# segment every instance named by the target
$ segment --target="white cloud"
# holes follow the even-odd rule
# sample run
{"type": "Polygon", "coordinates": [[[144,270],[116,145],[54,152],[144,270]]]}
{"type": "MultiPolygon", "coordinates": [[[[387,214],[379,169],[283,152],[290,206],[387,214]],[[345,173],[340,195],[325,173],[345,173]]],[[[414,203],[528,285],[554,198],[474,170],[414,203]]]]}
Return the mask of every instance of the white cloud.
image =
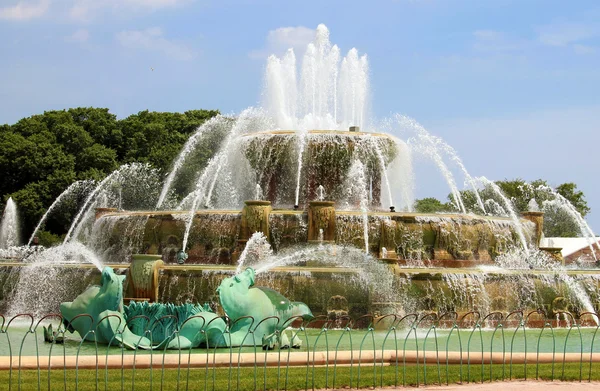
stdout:
{"type": "Polygon", "coordinates": [[[195,55],[194,51],[185,44],[172,41],[164,37],[164,34],[161,28],[154,27],[144,30],[133,30],[123,31],[116,34],[117,41],[124,47],[132,49],[141,49],[153,52],[157,52],[165,55],[171,58],[179,60],[191,60],[195,55]]]}
{"type": "Polygon", "coordinates": [[[174,6],[184,3],[186,1],[180,0],[121,0],[120,2],[123,4],[143,7],[150,8],[160,8],[174,6]]]}
{"type": "Polygon", "coordinates": [[[548,47],[572,49],[575,53],[581,55],[594,53],[596,51],[595,47],[586,43],[600,35],[600,29],[584,23],[569,23],[567,24],[560,24],[548,25],[537,28],[537,36],[532,39],[526,39],[515,37],[504,32],[492,30],[478,30],[472,33],[475,40],[473,44],[474,49],[481,52],[491,52],[508,54],[523,53],[540,47],[540,45],[548,47]]]}
{"type": "Polygon", "coordinates": [[[0,0],[1,3],[14,3],[7,6],[0,5],[0,19],[23,21],[42,17],[47,15],[50,11],[59,17],[67,17],[77,22],[87,23],[105,12],[111,12],[117,14],[147,13],[162,9],[176,7],[190,3],[196,0],[0,0]]]}
{"type": "Polygon", "coordinates": [[[68,11],[70,18],[79,22],[89,22],[100,12],[104,10],[109,10],[120,13],[127,12],[149,12],[164,8],[174,7],[188,3],[194,0],[74,0],[72,5],[68,11]]]}
{"type": "Polygon", "coordinates": [[[293,49],[297,57],[301,57],[303,55],[307,45],[315,39],[316,30],[301,26],[296,27],[283,27],[269,31],[266,40],[266,46],[262,49],[253,51],[250,53],[250,57],[255,58],[263,58],[273,54],[279,55],[285,52],[289,47],[293,49]]]}
{"type": "Polygon", "coordinates": [[[538,29],[538,38],[540,42],[546,45],[563,47],[593,37],[598,33],[594,27],[581,23],[569,23],[565,24],[560,24],[544,26],[538,29]]]}
{"type": "Polygon", "coordinates": [[[0,19],[15,20],[23,21],[38,18],[46,14],[50,5],[50,0],[28,1],[18,1],[15,5],[0,8],[0,19]]]}
{"type": "Polygon", "coordinates": [[[576,54],[584,55],[587,54],[591,54],[596,52],[596,48],[595,48],[591,46],[580,44],[575,44],[574,43],[573,48],[576,54]]]}
{"type": "Polygon", "coordinates": [[[86,42],[89,38],[90,35],[88,30],[84,29],[80,29],[71,34],[64,39],[68,42],[81,43],[86,42]]]}
{"type": "Polygon", "coordinates": [[[499,52],[503,52],[518,51],[523,49],[527,46],[527,42],[510,36],[503,32],[492,30],[478,30],[472,33],[475,38],[475,42],[473,46],[476,50],[482,51],[499,52]]]}

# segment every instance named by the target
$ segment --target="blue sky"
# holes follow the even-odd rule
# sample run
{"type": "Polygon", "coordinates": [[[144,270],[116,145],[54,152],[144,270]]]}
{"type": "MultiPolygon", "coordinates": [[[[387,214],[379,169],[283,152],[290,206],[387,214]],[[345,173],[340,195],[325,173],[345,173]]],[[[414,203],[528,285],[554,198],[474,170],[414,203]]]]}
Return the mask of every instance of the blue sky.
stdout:
{"type": "MultiPolygon", "coordinates": [[[[521,177],[528,180],[544,178],[554,185],[573,180],[583,190],[592,209],[589,222],[600,231],[600,191],[595,174],[596,152],[600,146],[600,3],[596,1],[508,0],[455,1],[451,0],[328,1],[89,0],[1,0],[0,11],[0,123],[13,123],[20,118],[48,110],[82,106],[108,107],[121,118],[141,110],[176,111],[203,108],[235,113],[259,102],[266,55],[272,52],[281,53],[289,46],[300,48],[311,39],[310,31],[323,22],[331,30],[331,40],[345,52],[353,47],[369,55],[373,114],[380,119],[397,112],[414,117],[434,134],[443,138],[458,151],[472,175],[498,179],[521,177]]],[[[433,167],[417,162],[417,196],[445,197],[448,190],[433,167]]]]}

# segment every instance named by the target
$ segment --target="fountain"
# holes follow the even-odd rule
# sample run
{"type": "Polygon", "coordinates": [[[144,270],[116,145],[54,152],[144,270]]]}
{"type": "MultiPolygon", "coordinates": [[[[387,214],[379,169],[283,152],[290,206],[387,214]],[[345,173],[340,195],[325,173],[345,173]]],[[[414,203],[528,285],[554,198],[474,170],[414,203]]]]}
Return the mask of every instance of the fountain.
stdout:
{"type": "Polygon", "coordinates": [[[7,249],[18,246],[20,243],[20,237],[17,208],[12,198],[8,198],[0,224],[0,249],[7,249]]]}
{"type": "MultiPolygon", "coordinates": [[[[430,310],[463,312],[475,308],[486,311],[545,307],[549,312],[556,297],[573,312],[592,311],[600,300],[597,272],[565,267],[556,260],[552,251],[539,248],[543,230],[543,213],[540,208],[560,207],[570,212],[586,235],[592,231],[558,196],[530,204],[532,210],[521,215],[493,182],[470,175],[455,150],[410,118],[398,115],[382,122],[369,118],[368,60],[352,48],[343,59],[337,46],[330,43],[327,27],[319,25],[314,42],[309,45],[300,67],[291,49],[283,57],[269,56],[266,70],[263,108],[248,108],[234,118],[219,115],[204,124],[189,138],[163,182],[151,168],[134,164],[123,166],[92,188],[86,182],[73,188],[86,187],[86,198],[66,236],[63,244],[84,243],[104,260],[98,271],[110,264],[112,274],[127,274],[122,295],[129,311],[145,314],[155,302],[175,302],[188,317],[203,311],[238,317],[249,311],[229,311],[223,299],[222,281],[249,279],[309,305],[314,315],[327,314],[403,313],[430,310]],[[435,164],[447,182],[456,212],[441,214],[423,214],[412,211],[414,183],[412,157],[421,155],[435,164]],[[220,148],[205,166],[196,168],[194,178],[181,173],[197,145],[209,135],[219,134],[220,148]],[[477,214],[467,210],[461,196],[457,180],[446,160],[457,167],[476,197],[477,214]],[[498,199],[483,199],[478,186],[488,186],[498,199]],[[193,303],[207,301],[205,308],[193,303]]],[[[5,290],[2,297],[15,297],[5,290]]],[[[96,280],[101,275],[92,268],[96,280]]]]}

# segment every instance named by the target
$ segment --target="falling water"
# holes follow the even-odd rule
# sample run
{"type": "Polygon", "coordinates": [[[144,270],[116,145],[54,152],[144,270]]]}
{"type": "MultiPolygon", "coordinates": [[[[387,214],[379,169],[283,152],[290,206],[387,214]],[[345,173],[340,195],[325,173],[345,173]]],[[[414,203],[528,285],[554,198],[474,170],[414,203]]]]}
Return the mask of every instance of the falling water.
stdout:
{"type": "Polygon", "coordinates": [[[206,169],[203,172],[196,184],[196,189],[194,193],[195,195],[193,199],[192,204],[187,217],[186,224],[186,229],[184,234],[184,238],[182,244],[182,250],[185,251],[195,213],[199,203],[203,197],[205,188],[209,173],[212,167],[216,166],[218,160],[218,156],[215,158],[210,159],[206,169]]]}
{"type": "Polygon", "coordinates": [[[389,206],[395,206],[397,210],[404,210],[412,213],[415,199],[414,194],[414,187],[415,187],[411,148],[403,141],[394,136],[390,136],[394,143],[396,154],[395,158],[387,164],[386,174],[388,181],[383,183],[389,187],[388,192],[392,191],[393,201],[398,204],[389,206]]]}
{"type": "MultiPolygon", "coordinates": [[[[589,296],[580,282],[568,275],[565,268],[544,252],[539,250],[530,251],[526,249],[521,250],[517,249],[513,249],[512,251],[500,256],[496,260],[496,264],[504,268],[511,269],[528,269],[533,268],[537,270],[549,270],[553,272],[558,279],[566,285],[570,293],[574,295],[585,310],[585,311],[595,313],[595,310],[589,296]]],[[[594,318],[594,320],[598,325],[598,320],[594,318]]]]}
{"type": "Polygon", "coordinates": [[[505,208],[509,215],[514,225],[514,229],[515,229],[518,235],[523,249],[526,255],[528,252],[528,248],[525,236],[523,232],[522,226],[520,221],[515,211],[511,201],[507,198],[497,184],[493,182],[482,176],[477,179],[481,181],[485,184],[491,187],[494,192],[500,197],[504,204],[505,208]]]}
{"type": "Polygon", "coordinates": [[[308,45],[298,74],[295,55],[292,49],[288,50],[282,58],[272,55],[268,58],[265,78],[264,105],[269,115],[273,117],[278,127],[282,129],[333,129],[346,130],[350,126],[367,126],[368,97],[369,97],[368,63],[366,55],[360,56],[354,47],[340,62],[340,48],[331,44],[329,31],[323,23],[317,27],[314,41],[308,45]]]}
{"type": "Polygon", "coordinates": [[[418,123],[414,120],[405,116],[400,115],[396,115],[396,119],[399,125],[411,129],[416,132],[417,136],[416,143],[416,150],[428,157],[434,162],[444,177],[450,189],[456,208],[463,213],[466,213],[464,205],[453,175],[444,162],[436,144],[429,133],[418,123]]]}
{"type": "Polygon", "coordinates": [[[357,277],[362,284],[372,289],[374,296],[378,296],[376,301],[396,302],[399,291],[394,288],[394,279],[393,274],[389,272],[387,265],[381,263],[368,254],[366,254],[358,249],[350,247],[340,247],[336,245],[326,244],[313,247],[296,249],[288,249],[285,253],[264,257],[258,264],[254,266],[257,275],[268,271],[275,267],[281,267],[296,264],[307,260],[319,262],[326,264],[333,264],[339,267],[358,269],[357,277]]]}
{"type": "Polygon", "coordinates": [[[83,215],[88,211],[90,206],[100,191],[103,190],[104,186],[111,181],[114,177],[118,176],[119,171],[115,170],[101,181],[96,187],[88,196],[85,201],[82,207],[77,214],[74,219],[67,233],[63,242],[66,244],[71,238],[71,236],[77,237],[78,229],[81,226],[80,221],[83,215]]]}
{"type": "Polygon", "coordinates": [[[100,272],[104,267],[101,261],[89,248],[78,242],[73,241],[65,244],[31,253],[20,269],[18,280],[10,296],[9,314],[31,313],[37,316],[46,314],[50,311],[56,311],[61,302],[71,300],[86,287],[77,286],[74,282],[84,282],[75,280],[70,284],[66,284],[61,275],[66,269],[58,264],[69,264],[92,263],[100,272]]]}
{"type": "Polygon", "coordinates": [[[441,144],[441,147],[459,167],[462,171],[465,178],[465,182],[470,185],[476,198],[477,203],[482,213],[486,213],[485,207],[480,195],[476,184],[476,180],[471,176],[458,155],[454,148],[447,144],[440,137],[435,137],[436,144],[441,144]]]}
{"type": "Polygon", "coordinates": [[[307,141],[307,131],[300,131],[298,137],[299,146],[297,164],[297,177],[296,181],[295,202],[295,207],[297,208],[299,204],[300,188],[300,184],[302,168],[302,164],[305,146],[307,141]]]}
{"type": "Polygon", "coordinates": [[[348,191],[351,193],[349,198],[355,202],[358,201],[359,206],[362,213],[364,242],[365,248],[365,253],[369,254],[369,243],[368,220],[368,196],[364,165],[359,160],[355,160],[350,168],[348,176],[348,191]]]}
{"type": "Polygon", "coordinates": [[[236,269],[236,274],[242,271],[242,266],[252,266],[267,257],[269,257],[273,254],[271,246],[268,241],[267,237],[261,232],[256,232],[251,237],[246,244],[246,245],[238,260],[238,265],[236,269]]]}
{"type": "Polygon", "coordinates": [[[536,198],[531,198],[528,204],[527,210],[529,211],[538,212],[540,211],[539,205],[535,199],[536,198]]]}
{"type": "Polygon", "coordinates": [[[137,209],[151,207],[155,205],[155,197],[158,197],[158,175],[157,170],[152,168],[149,164],[132,163],[123,165],[103,179],[89,194],[81,208],[72,222],[63,242],[66,243],[74,238],[78,238],[84,227],[88,221],[87,217],[94,205],[109,206],[107,203],[111,203],[111,207],[117,207],[121,208],[126,205],[137,209]]]}
{"type": "Polygon", "coordinates": [[[391,187],[389,182],[387,169],[383,155],[380,147],[378,143],[371,139],[373,147],[377,155],[380,165],[381,172],[383,173],[384,179],[384,183],[388,193],[388,197],[389,207],[393,207],[394,204],[391,187]]]}
{"type": "Polygon", "coordinates": [[[597,240],[593,231],[589,225],[577,210],[572,203],[571,203],[562,195],[550,187],[546,186],[540,186],[537,190],[546,192],[554,196],[554,200],[546,200],[542,202],[543,208],[557,208],[566,212],[569,216],[577,225],[580,231],[581,236],[585,237],[595,261],[598,259],[593,245],[597,242],[597,240]]]}
{"type": "Polygon", "coordinates": [[[262,200],[263,196],[262,188],[261,188],[260,184],[256,184],[255,199],[256,200],[262,200]]]}
{"type": "Polygon", "coordinates": [[[47,218],[54,210],[57,207],[61,204],[64,199],[68,199],[74,195],[80,192],[85,192],[89,191],[89,188],[94,184],[94,180],[86,180],[84,181],[77,181],[72,184],[64,191],[58,196],[47,210],[38,223],[33,232],[27,244],[29,246],[32,242],[39,229],[40,229],[45,222],[47,218]]]}
{"type": "Polygon", "coordinates": [[[317,200],[320,201],[324,201],[325,199],[325,189],[323,185],[319,185],[317,189],[317,200]]]}
{"type": "MultiPolygon", "coordinates": [[[[261,110],[251,108],[243,111],[237,119],[228,133],[219,151],[214,157],[210,159],[207,165],[203,170],[196,182],[192,204],[190,208],[182,245],[182,251],[186,249],[190,231],[193,224],[193,218],[200,203],[203,199],[205,207],[210,207],[213,194],[218,180],[222,180],[234,169],[228,166],[229,162],[239,154],[239,138],[243,135],[259,132],[268,129],[272,124],[268,118],[264,116],[261,110]],[[228,171],[225,176],[221,174],[222,170],[228,171]]],[[[231,187],[228,191],[232,191],[231,187]]]]}
{"type": "Polygon", "coordinates": [[[0,249],[7,249],[11,247],[15,247],[19,245],[20,241],[18,216],[17,207],[11,197],[7,201],[0,226],[0,249]]]}
{"type": "Polygon", "coordinates": [[[219,126],[224,126],[231,121],[221,115],[217,115],[209,120],[199,127],[193,135],[188,138],[173,165],[165,181],[155,208],[157,209],[161,208],[172,186],[177,174],[183,165],[187,157],[194,151],[198,144],[203,138],[206,132],[210,131],[219,126]]]}

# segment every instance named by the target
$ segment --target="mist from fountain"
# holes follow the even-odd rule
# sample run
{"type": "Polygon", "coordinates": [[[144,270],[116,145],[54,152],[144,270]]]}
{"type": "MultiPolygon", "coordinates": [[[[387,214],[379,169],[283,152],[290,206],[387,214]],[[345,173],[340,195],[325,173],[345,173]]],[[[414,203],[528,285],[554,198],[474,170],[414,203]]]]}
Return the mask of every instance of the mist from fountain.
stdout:
{"type": "MultiPolygon", "coordinates": [[[[297,65],[296,56],[291,49],[282,57],[270,56],[267,62],[263,95],[263,109],[249,109],[242,112],[238,118],[213,120],[199,128],[184,146],[166,179],[157,203],[157,209],[162,206],[186,158],[191,155],[201,139],[216,126],[231,126],[219,150],[207,166],[199,171],[194,190],[181,201],[177,209],[190,210],[191,217],[199,207],[216,208],[239,208],[249,190],[245,186],[249,175],[239,175],[239,168],[248,164],[240,153],[240,135],[257,134],[256,141],[263,137],[258,135],[261,131],[283,129],[294,129],[297,158],[295,173],[294,205],[300,205],[302,194],[303,161],[308,141],[321,136],[308,133],[308,129],[334,129],[347,130],[349,126],[367,126],[370,122],[367,115],[369,103],[368,64],[366,56],[359,56],[357,49],[351,49],[346,57],[340,59],[339,48],[331,44],[327,27],[319,24],[315,36],[315,41],[309,44],[301,64],[297,65]]],[[[384,158],[378,141],[373,138],[371,144],[365,142],[364,148],[373,149],[380,162],[383,179],[382,184],[389,204],[400,203],[403,210],[412,210],[412,167],[410,161],[410,150],[403,141],[396,139],[397,158],[387,162],[384,158]]],[[[255,175],[260,176],[262,171],[258,170],[255,175]]]]}
{"type": "Polygon", "coordinates": [[[529,202],[528,201],[528,206],[527,210],[530,211],[535,212],[539,212],[540,210],[539,205],[535,199],[536,198],[531,198],[529,202]]]}
{"type": "Polygon", "coordinates": [[[57,309],[57,303],[73,298],[68,295],[80,293],[78,289],[71,293],[69,286],[62,281],[61,275],[63,269],[59,264],[83,264],[90,263],[100,271],[104,268],[103,263],[93,250],[78,240],[81,239],[94,246],[95,206],[129,206],[135,204],[141,207],[152,207],[158,194],[158,178],[157,171],[144,164],[135,163],[122,166],[109,175],[90,192],[91,182],[75,183],[59,196],[38,224],[38,230],[49,214],[69,196],[74,195],[79,191],[85,190],[89,193],[75,217],[63,243],[52,248],[32,247],[23,247],[19,254],[24,266],[11,269],[9,280],[16,280],[15,284],[10,286],[9,299],[9,312],[14,314],[25,312],[40,314],[49,308],[57,309]],[[90,229],[84,236],[83,231],[90,229]]]}
{"type": "Polygon", "coordinates": [[[94,265],[97,270],[101,271],[104,266],[101,260],[87,247],[81,243],[74,241],[57,246],[32,252],[24,259],[24,264],[18,272],[18,279],[13,287],[7,313],[11,315],[23,313],[29,313],[39,317],[45,315],[50,311],[57,311],[60,302],[70,300],[79,293],[80,288],[73,284],[67,284],[61,279],[61,274],[66,269],[59,264],[81,264],[90,263],[94,265]]]}
{"type": "Polygon", "coordinates": [[[7,201],[2,217],[2,220],[0,224],[0,249],[7,249],[19,246],[20,242],[20,231],[17,206],[11,197],[7,201]]]}
{"type": "MultiPolygon", "coordinates": [[[[580,282],[568,275],[565,267],[558,263],[546,253],[539,250],[517,249],[513,249],[512,251],[500,256],[496,260],[496,264],[502,268],[514,270],[529,270],[531,269],[552,271],[557,278],[568,287],[569,292],[575,296],[585,311],[595,313],[595,309],[587,292],[580,282]]],[[[546,278],[545,285],[551,285],[552,281],[546,278]]],[[[594,319],[598,326],[598,319],[594,319]]],[[[544,278],[540,279],[544,282],[544,278]]]]}
{"type": "MultiPolygon", "coordinates": [[[[50,213],[66,200],[82,191],[89,193],[74,219],[67,235],[62,244],[49,248],[25,246],[19,253],[23,266],[13,268],[8,279],[17,282],[6,289],[6,297],[10,298],[10,311],[17,313],[25,311],[41,314],[43,308],[58,308],[53,305],[71,298],[68,292],[79,293],[79,289],[71,292],[61,277],[62,269],[61,264],[82,264],[91,263],[100,271],[105,267],[95,251],[106,251],[99,242],[97,237],[105,232],[98,233],[94,228],[106,222],[103,218],[97,226],[93,208],[97,206],[108,207],[125,206],[130,207],[134,204],[141,208],[153,206],[158,195],[158,173],[148,165],[135,163],[122,166],[109,175],[91,191],[92,181],[77,182],[72,185],[56,199],[38,224],[35,231],[39,230],[50,213]],[[84,240],[92,249],[78,240],[84,240]]],[[[126,234],[125,239],[135,238],[135,233],[126,234]]]]}
{"type": "MultiPolygon", "coordinates": [[[[254,183],[250,188],[251,178],[244,171],[239,169],[243,166],[239,161],[239,148],[240,136],[260,132],[272,128],[272,121],[265,115],[261,109],[250,108],[243,111],[234,122],[219,150],[201,172],[196,180],[195,189],[190,197],[192,201],[190,207],[182,248],[185,252],[194,216],[202,203],[205,208],[211,208],[214,197],[219,207],[218,201],[230,199],[232,204],[242,204],[244,194],[238,194],[239,189],[250,189],[255,192],[254,183]],[[227,186],[226,190],[222,191],[216,186],[227,186]],[[235,182],[236,186],[230,182],[235,182]]],[[[186,197],[179,206],[183,208],[184,203],[190,199],[186,197]]],[[[233,208],[239,205],[228,205],[233,208]]]]}
{"type": "Polygon", "coordinates": [[[412,212],[414,207],[415,197],[415,182],[412,159],[413,151],[407,143],[392,135],[390,136],[394,143],[397,154],[396,158],[387,163],[387,168],[385,172],[386,180],[383,184],[389,187],[385,191],[392,194],[392,198],[395,204],[390,206],[396,206],[396,211],[403,211],[412,212]]]}
{"type": "Polygon", "coordinates": [[[394,277],[385,264],[379,262],[370,255],[354,247],[344,247],[331,244],[320,243],[319,246],[301,248],[299,249],[291,248],[282,253],[257,258],[255,264],[247,264],[255,269],[257,275],[267,272],[276,267],[285,267],[308,261],[326,264],[332,264],[342,269],[353,269],[357,270],[355,277],[360,284],[371,291],[373,296],[377,298],[377,302],[396,303],[402,291],[397,289],[394,283],[394,277]]]}
{"type": "Polygon", "coordinates": [[[262,200],[263,196],[262,188],[261,188],[260,184],[256,184],[255,200],[262,200]]]}
{"type": "Polygon", "coordinates": [[[85,201],[84,204],[75,217],[64,239],[63,244],[65,244],[71,239],[71,235],[77,238],[79,231],[79,227],[81,227],[80,220],[85,213],[89,211],[91,203],[95,200],[95,198],[101,190],[103,190],[104,185],[110,182],[114,177],[118,175],[118,171],[114,171],[103,179],[97,186],[88,196],[85,201]]]}
{"type": "Polygon", "coordinates": [[[436,143],[441,144],[440,146],[450,157],[452,161],[454,161],[461,170],[465,178],[465,182],[471,187],[476,198],[477,204],[481,210],[481,213],[485,214],[486,210],[483,202],[479,193],[479,189],[477,187],[477,180],[470,175],[464,164],[455,150],[451,146],[446,143],[439,137],[435,137],[436,143]]]}

